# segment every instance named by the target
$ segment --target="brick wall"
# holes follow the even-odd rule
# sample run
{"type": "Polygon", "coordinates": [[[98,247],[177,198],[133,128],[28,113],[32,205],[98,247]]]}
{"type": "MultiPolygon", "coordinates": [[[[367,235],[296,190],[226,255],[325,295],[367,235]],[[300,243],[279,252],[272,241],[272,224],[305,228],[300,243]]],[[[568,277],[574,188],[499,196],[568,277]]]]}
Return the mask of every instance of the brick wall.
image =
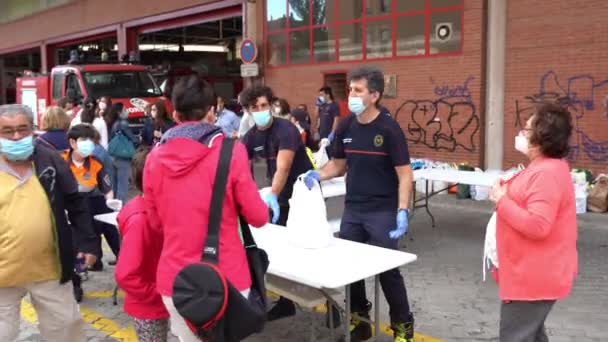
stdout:
{"type": "MultiPolygon", "coordinates": [[[[383,103],[397,119],[407,136],[412,157],[457,162],[467,162],[477,165],[482,164],[483,152],[483,96],[484,82],[482,74],[482,53],[486,46],[482,42],[483,0],[465,0],[464,25],[464,46],[462,56],[406,58],[377,62],[369,61],[365,63],[380,66],[386,74],[397,74],[397,95],[395,99],[384,99],[383,103]],[[434,113],[433,103],[437,103],[437,121],[432,121],[434,113]],[[425,107],[430,110],[424,112],[425,107]]],[[[314,108],[314,101],[319,89],[323,84],[323,72],[347,72],[362,63],[336,63],[321,65],[299,66],[276,68],[267,68],[264,72],[265,82],[274,89],[278,96],[286,98],[291,104],[306,103],[309,108],[314,108]]],[[[263,28],[261,19],[258,24],[258,40],[262,46],[263,28]]],[[[263,18],[263,8],[259,5],[259,18],[263,18]]]]}
{"type": "Polygon", "coordinates": [[[508,0],[508,15],[506,73],[504,166],[509,167],[524,160],[520,154],[514,150],[514,137],[532,112],[531,106],[536,101],[558,98],[567,105],[574,117],[575,133],[571,142],[573,147],[570,159],[573,166],[587,168],[597,172],[608,172],[608,119],[604,102],[608,95],[608,25],[606,19],[608,15],[608,5],[607,1],[589,0],[572,1],[568,0],[540,1],[508,0]]]}

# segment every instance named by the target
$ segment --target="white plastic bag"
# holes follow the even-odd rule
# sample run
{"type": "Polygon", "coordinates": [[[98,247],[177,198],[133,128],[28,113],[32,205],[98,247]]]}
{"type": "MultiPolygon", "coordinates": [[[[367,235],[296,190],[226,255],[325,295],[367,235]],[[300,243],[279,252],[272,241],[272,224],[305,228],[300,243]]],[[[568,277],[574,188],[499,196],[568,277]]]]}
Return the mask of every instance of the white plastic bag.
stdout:
{"type": "MultiPolygon", "coordinates": [[[[474,185],[476,186],[471,186],[471,196],[474,200],[479,201],[484,201],[489,199],[490,192],[491,188],[486,186],[474,185]]],[[[479,168],[475,168],[475,172],[484,173],[484,171],[479,168]]]]}
{"type": "Polygon", "coordinates": [[[329,158],[326,149],[330,144],[328,139],[322,139],[319,146],[319,150],[313,154],[313,158],[315,162],[316,167],[319,169],[323,167],[329,160],[329,158]]]}
{"type": "Polygon", "coordinates": [[[498,268],[498,262],[496,242],[496,212],[494,212],[489,221],[486,228],[486,231],[484,247],[483,266],[482,271],[483,281],[487,280],[486,279],[486,270],[491,268],[493,265],[498,268]]]}
{"type": "Polygon", "coordinates": [[[312,249],[317,249],[329,246],[333,238],[333,236],[330,225],[327,219],[327,215],[325,203],[319,184],[315,182],[315,184],[310,191],[303,182],[303,177],[301,174],[295,182],[292,197],[289,201],[290,205],[290,210],[286,226],[288,230],[288,240],[290,244],[303,248],[312,249]]]}

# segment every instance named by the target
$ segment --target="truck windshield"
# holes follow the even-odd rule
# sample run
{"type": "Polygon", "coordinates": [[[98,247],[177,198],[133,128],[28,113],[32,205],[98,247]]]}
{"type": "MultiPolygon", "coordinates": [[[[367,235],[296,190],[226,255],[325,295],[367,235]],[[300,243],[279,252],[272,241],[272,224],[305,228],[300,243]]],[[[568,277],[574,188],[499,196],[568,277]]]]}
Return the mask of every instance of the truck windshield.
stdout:
{"type": "Polygon", "coordinates": [[[109,96],[113,98],[152,97],[158,97],[162,95],[161,91],[154,81],[151,75],[148,71],[93,71],[82,73],[85,85],[88,95],[97,98],[104,96],[109,96]]]}

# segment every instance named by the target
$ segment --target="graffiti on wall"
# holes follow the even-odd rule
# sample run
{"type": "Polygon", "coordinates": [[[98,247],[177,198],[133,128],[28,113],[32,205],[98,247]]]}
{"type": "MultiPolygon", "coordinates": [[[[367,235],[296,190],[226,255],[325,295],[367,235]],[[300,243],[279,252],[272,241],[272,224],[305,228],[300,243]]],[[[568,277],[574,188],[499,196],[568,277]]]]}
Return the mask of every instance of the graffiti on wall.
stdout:
{"type": "Polygon", "coordinates": [[[608,100],[608,79],[598,81],[590,74],[580,74],[561,80],[555,71],[549,71],[540,78],[538,91],[533,94],[515,102],[516,112],[515,128],[520,129],[524,127],[527,120],[532,116],[537,105],[546,101],[555,102],[567,108],[573,116],[574,132],[571,144],[569,159],[575,162],[583,152],[589,159],[595,162],[608,162],[608,141],[594,141],[581,125],[584,120],[606,120],[608,100]]]}
{"type": "Polygon", "coordinates": [[[480,119],[468,85],[473,81],[474,77],[470,76],[462,84],[454,85],[438,83],[431,79],[435,99],[406,99],[397,109],[395,113],[396,120],[399,116],[406,116],[408,121],[406,135],[408,142],[416,144],[422,144],[433,150],[453,152],[460,148],[466,151],[472,152],[477,150],[476,137],[480,129],[480,119]]]}

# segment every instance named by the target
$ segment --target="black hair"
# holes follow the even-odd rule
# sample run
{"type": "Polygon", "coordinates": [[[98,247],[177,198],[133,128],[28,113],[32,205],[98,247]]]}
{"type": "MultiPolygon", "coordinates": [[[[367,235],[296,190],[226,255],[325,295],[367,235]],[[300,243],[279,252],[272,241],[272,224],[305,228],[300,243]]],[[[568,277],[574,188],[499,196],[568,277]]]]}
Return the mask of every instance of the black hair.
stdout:
{"type": "Polygon", "coordinates": [[[271,88],[267,86],[259,85],[253,85],[242,92],[240,97],[241,103],[246,109],[253,105],[257,103],[258,98],[262,97],[266,97],[266,98],[270,104],[276,99],[271,88]]]}
{"type": "Polygon", "coordinates": [[[77,140],[80,138],[84,138],[94,140],[95,138],[95,129],[91,124],[83,123],[84,124],[79,124],[74,126],[70,128],[67,134],[69,140],[70,139],[77,140]]]}
{"type": "Polygon", "coordinates": [[[332,101],[334,100],[333,92],[331,87],[327,86],[325,86],[321,88],[320,87],[319,92],[323,92],[329,96],[332,101]]]}
{"type": "Polygon", "coordinates": [[[545,103],[538,107],[538,108],[531,121],[531,129],[530,144],[539,146],[541,154],[550,158],[565,158],[569,152],[569,142],[572,132],[572,117],[570,112],[564,107],[554,103],[545,103]]]}
{"type": "Polygon", "coordinates": [[[179,118],[184,121],[196,121],[204,119],[211,108],[216,105],[216,97],[213,88],[204,80],[198,75],[190,75],[180,80],[174,87],[172,95],[172,100],[175,110],[178,114],[179,118]]]}
{"type": "Polygon", "coordinates": [[[92,124],[97,115],[96,106],[97,108],[97,102],[95,98],[91,97],[87,97],[84,101],[81,116],[81,122],[85,123],[89,123],[92,124]]]}
{"type": "Polygon", "coordinates": [[[367,81],[367,85],[369,92],[378,92],[380,96],[379,97],[376,106],[379,106],[379,104],[384,92],[384,76],[383,71],[379,68],[375,66],[362,66],[352,70],[349,76],[349,81],[356,81],[364,79],[367,81]]]}

